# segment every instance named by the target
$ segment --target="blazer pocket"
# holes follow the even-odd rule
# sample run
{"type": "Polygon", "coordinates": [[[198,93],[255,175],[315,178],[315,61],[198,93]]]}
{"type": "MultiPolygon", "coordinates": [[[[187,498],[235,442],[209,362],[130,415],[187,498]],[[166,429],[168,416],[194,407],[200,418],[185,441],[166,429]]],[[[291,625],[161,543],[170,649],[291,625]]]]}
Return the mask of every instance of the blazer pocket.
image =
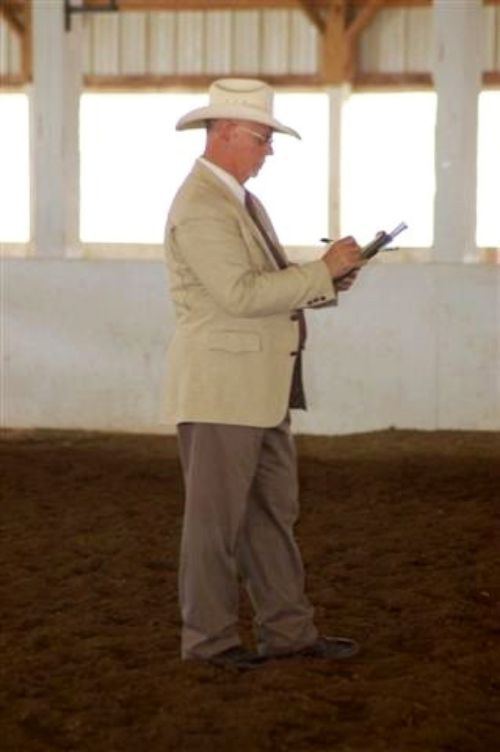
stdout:
{"type": "Polygon", "coordinates": [[[213,350],[221,350],[234,353],[243,352],[257,352],[261,350],[261,340],[259,334],[250,332],[227,332],[215,332],[208,335],[206,341],[208,349],[213,350]]]}

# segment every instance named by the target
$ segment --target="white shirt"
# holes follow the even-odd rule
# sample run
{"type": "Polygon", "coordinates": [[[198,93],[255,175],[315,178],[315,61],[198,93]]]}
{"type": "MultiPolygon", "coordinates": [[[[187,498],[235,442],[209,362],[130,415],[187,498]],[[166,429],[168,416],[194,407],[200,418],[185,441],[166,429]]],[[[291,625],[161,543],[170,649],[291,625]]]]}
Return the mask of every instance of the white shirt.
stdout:
{"type": "Polygon", "coordinates": [[[200,162],[214,173],[220,180],[226,184],[228,188],[232,191],[243,205],[245,201],[245,189],[234,177],[234,176],[218,166],[212,163],[203,157],[200,157],[198,161],[200,162]]]}

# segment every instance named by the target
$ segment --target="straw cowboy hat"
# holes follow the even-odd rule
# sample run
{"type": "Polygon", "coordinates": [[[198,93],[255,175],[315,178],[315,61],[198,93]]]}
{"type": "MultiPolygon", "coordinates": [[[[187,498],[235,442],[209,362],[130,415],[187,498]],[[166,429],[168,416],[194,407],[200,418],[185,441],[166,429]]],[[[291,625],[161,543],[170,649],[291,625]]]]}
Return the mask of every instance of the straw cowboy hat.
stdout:
{"type": "Polygon", "coordinates": [[[224,119],[249,121],[261,124],[269,127],[276,131],[299,138],[298,132],[282,123],[273,117],[273,90],[269,85],[262,81],[251,79],[229,78],[215,81],[209,88],[209,102],[207,106],[190,111],[179,120],[176,126],[176,130],[182,130],[205,127],[208,120],[224,119]]]}

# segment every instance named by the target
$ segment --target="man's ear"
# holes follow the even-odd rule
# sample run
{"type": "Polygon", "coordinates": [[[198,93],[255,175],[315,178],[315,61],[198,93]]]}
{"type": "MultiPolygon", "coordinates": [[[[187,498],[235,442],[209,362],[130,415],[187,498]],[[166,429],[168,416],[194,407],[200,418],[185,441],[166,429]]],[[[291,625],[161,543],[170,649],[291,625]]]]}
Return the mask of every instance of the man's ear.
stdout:
{"type": "Polygon", "coordinates": [[[228,120],[224,120],[219,122],[220,129],[220,133],[223,140],[227,142],[231,140],[234,130],[235,122],[228,120]]]}

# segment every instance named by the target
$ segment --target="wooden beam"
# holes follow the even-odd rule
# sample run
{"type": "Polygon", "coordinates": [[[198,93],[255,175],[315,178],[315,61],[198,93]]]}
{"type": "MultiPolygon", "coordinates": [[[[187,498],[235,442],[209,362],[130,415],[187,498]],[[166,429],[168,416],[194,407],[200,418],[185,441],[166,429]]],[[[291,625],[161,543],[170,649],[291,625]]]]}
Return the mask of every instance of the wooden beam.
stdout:
{"type": "MultiPolygon", "coordinates": [[[[327,12],[332,0],[117,0],[119,8],[124,11],[139,10],[144,11],[149,10],[153,11],[158,10],[185,11],[201,10],[205,11],[216,10],[293,9],[302,8],[310,17],[313,23],[315,18],[320,17],[322,12],[327,12]]],[[[389,7],[422,6],[431,5],[431,0],[383,0],[383,4],[389,7]]],[[[354,0],[354,5],[362,7],[370,2],[370,0],[354,0]]],[[[84,0],[88,6],[102,4],[102,0],[84,0]]]]}
{"type": "MultiPolygon", "coordinates": [[[[179,75],[161,75],[151,74],[129,75],[100,75],[92,74],[84,76],[84,88],[94,90],[158,90],[177,89],[181,88],[206,91],[209,85],[220,76],[203,74],[179,75]]],[[[306,74],[302,75],[288,74],[264,75],[255,73],[260,78],[275,87],[319,88],[324,84],[317,74],[306,74]]],[[[247,77],[249,72],[242,73],[234,72],[234,77],[247,77]]]]}
{"type": "MultiPolygon", "coordinates": [[[[368,73],[364,72],[356,75],[353,83],[355,90],[361,90],[366,89],[375,90],[379,89],[434,90],[434,85],[432,73],[424,72],[396,73],[368,73]]],[[[482,85],[486,88],[490,87],[495,88],[500,88],[500,71],[485,71],[482,75],[482,85]]]]}
{"type": "Polygon", "coordinates": [[[362,5],[364,6],[359,6],[359,10],[353,21],[349,25],[347,32],[349,36],[354,39],[357,39],[362,31],[367,27],[377,13],[384,4],[386,0],[366,0],[368,1],[362,5]]]}
{"type": "MultiPolygon", "coordinates": [[[[382,0],[381,5],[387,8],[400,8],[423,7],[432,5],[432,0],[382,0]]],[[[363,8],[368,6],[371,4],[371,0],[353,0],[353,5],[363,8]]]]}
{"type": "Polygon", "coordinates": [[[483,85],[486,87],[491,87],[500,88],[500,70],[496,70],[494,71],[487,71],[483,73],[483,85]]]}
{"type": "MultiPolygon", "coordinates": [[[[428,7],[433,5],[433,0],[382,0],[382,7],[389,8],[405,8],[428,7]]],[[[361,8],[362,7],[370,4],[370,0],[352,0],[352,4],[361,8]]],[[[483,0],[483,5],[500,5],[500,0],[483,0]]]]}
{"type": "MultiPolygon", "coordinates": [[[[316,74],[262,76],[272,84],[284,87],[311,88],[351,81],[355,89],[433,89],[432,74],[423,72],[401,73],[372,73],[356,71],[356,53],[360,35],[382,7],[406,7],[429,6],[432,0],[351,0],[350,5],[358,11],[346,30],[345,19],[347,0],[117,0],[122,10],[145,9],[198,10],[267,8],[276,7],[301,8],[318,28],[323,27],[321,47],[320,71],[316,74]]],[[[179,87],[206,89],[216,75],[145,75],[136,76],[106,76],[94,75],[85,77],[85,86],[89,88],[113,90],[168,89],[179,87]]],[[[20,88],[31,80],[31,26],[30,17],[32,0],[0,0],[0,14],[5,18],[5,11],[16,19],[20,28],[24,30],[22,36],[22,73],[17,75],[0,76],[0,88],[20,88]]],[[[493,71],[483,73],[483,86],[500,87],[500,71],[493,71]]],[[[500,5],[500,0],[484,0],[485,5],[500,5]]],[[[85,0],[86,4],[102,5],[103,0],[85,0]]]]}
{"type": "MultiPolygon", "coordinates": [[[[93,74],[84,76],[84,87],[88,90],[106,91],[169,90],[182,88],[205,91],[217,76],[203,74],[181,75],[158,75],[152,74],[130,75],[100,75],[93,74]]],[[[426,72],[414,73],[359,73],[352,82],[354,91],[371,90],[433,90],[434,86],[431,74],[426,72]]],[[[312,88],[316,89],[325,87],[325,81],[317,74],[280,74],[263,76],[259,73],[259,78],[263,78],[270,84],[276,87],[304,89],[312,88]]],[[[0,87],[19,88],[28,82],[21,76],[0,77],[0,87]]],[[[500,71],[487,71],[482,76],[483,86],[500,87],[500,71]]],[[[236,71],[233,75],[245,77],[249,73],[241,74],[236,71]]]]}
{"type": "Polygon", "coordinates": [[[345,71],[347,80],[351,81],[355,78],[358,62],[358,51],[359,39],[363,30],[368,26],[381,8],[383,4],[384,0],[369,0],[368,3],[360,7],[354,19],[349,25],[345,33],[346,41],[346,50],[345,71]]]}
{"type": "Polygon", "coordinates": [[[19,74],[7,74],[5,75],[0,75],[0,90],[4,89],[5,90],[15,89],[17,90],[23,88],[28,82],[23,75],[19,74]]]}
{"type": "Polygon", "coordinates": [[[401,73],[369,73],[363,72],[356,75],[353,82],[355,90],[364,89],[431,89],[434,87],[432,74],[427,72],[401,73]]]}
{"type": "Polygon", "coordinates": [[[345,78],[346,47],[345,28],[345,22],[346,0],[330,0],[330,6],[326,18],[325,28],[321,40],[321,50],[320,67],[321,77],[325,84],[332,85],[339,85],[344,82],[345,78]]]}
{"type": "Polygon", "coordinates": [[[320,33],[324,33],[325,27],[325,21],[320,9],[315,6],[313,6],[309,0],[300,0],[300,4],[302,7],[307,17],[320,33]]]}
{"type": "MultiPolygon", "coordinates": [[[[182,11],[202,10],[203,11],[226,10],[287,9],[300,8],[303,4],[301,0],[118,0],[119,9],[123,11],[142,10],[159,11],[159,10],[182,11]]],[[[328,0],[310,0],[307,4],[314,8],[328,7],[328,0]]],[[[87,5],[99,5],[99,0],[87,0],[87,5]]]]}
{"type": "MultiPolygon", "coordinates": [[[[330,0],[118,0],[119,7],[123,10],[183,10],[187,11],[196,10],[244,10],[274,8],[303,8],[305,4],[314,11],[326,11],[330,4],[330,0]]],[[[433,0],[382,0],[382,7],[390,8],[419,7],[427,7],[432,5],[433,0]]],[[[15,11],[24,7],[25,0],[0,0],[0,13],[7,7],[15,11]]],[[[351,4],[360,8],[370,4],[370,0],[351,0],[351,4]]],[[[483,0],[485,5],[500,5],[500,0],[483,0]]],[[[98,5],[101,0],[84,0],[89,5],[98,5]]]]}
{"type": "MultiPolygon", "coordinates": [[[[321,17],[321,13],[328,10],[331,0],[118,0],[118,4],[121,10],[175,10],[179,11],[206,10],[242,10],[282,8],[286,9],[301,8],[308,14],[313,22],[315,17],[321,17]]],[[[387,8],[424,7],[432,5],[432,0],[382,0],[382,5],[387,8]]],[[[352,0],[352,4],[357,7],[362,8],[371,4],[371,0],[352,0]]],[[[87,5],[98,5],[103,0],[86,0],[87,5]]],[[[484,0],[485,4],[500,4],[500,0],[484,0]]],[[[14,3],[23,1],[21,0],[9,0],[14,3]]]]}
{"type": "Polygon", "coordinates": [[[32,80],[32,0],[26,0],[24,7],[24,32],[22,37],[21,52],[21,57],[22,73],[26,80],[32,80]]]}
{"type": "Polygon", "coordinates": [[[24,10],[24,6],[18,5],[13,5],[7,2],[3,2],[0,0],[0,16],[4,18],[6,22],[13,31],[21,37],[24,31],[24,27],[20,17],[24,10]]]}
{"type": "MultiPolygon", "coordinates": [[[[169,10],[173,11],[212,10],[294,9],[301,8],[307,13],[312,23],[316,23],[316,19],[322,20],[322,14],[328,11],[330,0],[117,0],[120,10],[126,11],[169,10]]],[[[433,0],[382,0],[381,5],[386,8],[399,8],[428,7],[432,5],[433,0]]],[[[351,4],[360,9],[371,4],[371,0],[352,0],[351,4]]],[[[485,5],[500,5],[500,0],[483,0],[485,5]]],[[[84,0],[89,5],[98,5],[103,0],[84,0]]],[[[7,0],[10,4],[17,5],[22,4],[23,0],[7,0]]]]}

